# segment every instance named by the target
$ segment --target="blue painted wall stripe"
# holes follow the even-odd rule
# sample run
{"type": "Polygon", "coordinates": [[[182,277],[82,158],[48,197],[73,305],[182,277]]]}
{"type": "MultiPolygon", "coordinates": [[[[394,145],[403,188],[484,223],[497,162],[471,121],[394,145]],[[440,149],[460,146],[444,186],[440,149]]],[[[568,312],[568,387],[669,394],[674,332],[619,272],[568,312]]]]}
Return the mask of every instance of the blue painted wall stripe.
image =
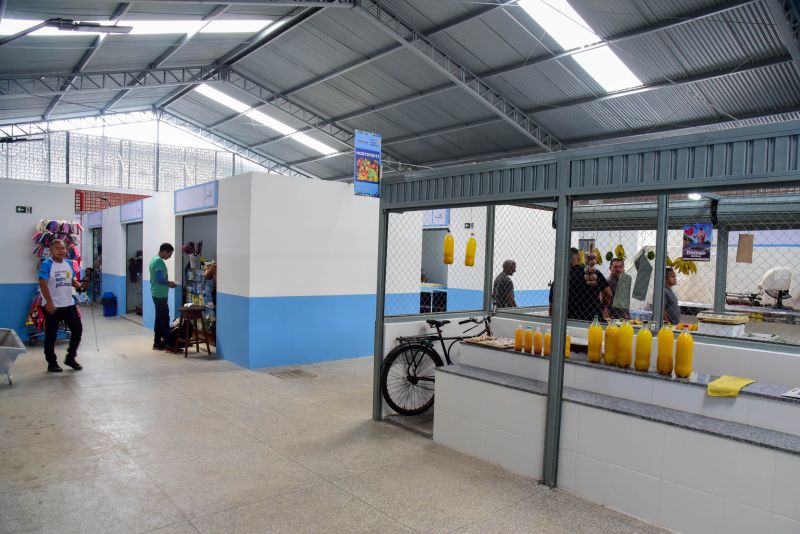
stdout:
{"type": "Polygon", "coordinates": [[[0,327],[5,328],[14,328],[25,342],[28,338],[28,334],[25,322],[30,305],[36,293],[38,286],[36,283],[15,283],[11,284],[0,284],[0,292],[3,304],[0,308],[0,327]]]}

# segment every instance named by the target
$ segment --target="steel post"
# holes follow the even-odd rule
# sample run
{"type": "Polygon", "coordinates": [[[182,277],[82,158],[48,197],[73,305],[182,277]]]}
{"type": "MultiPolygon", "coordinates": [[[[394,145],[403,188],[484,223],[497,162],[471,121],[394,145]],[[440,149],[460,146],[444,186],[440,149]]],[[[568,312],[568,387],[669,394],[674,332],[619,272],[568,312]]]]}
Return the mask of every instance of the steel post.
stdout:
{"type": "Polygon", "coordinates": [[[657,201],[657,224],[656,247],[654,286],[653,299],[653,314],[652,321],[658,328],[662,324],[664,312],[664,290],[668,234],[668,196],[663,194],[658,196],[657,201]]]}
{"type": "Polygon", "coordinates": [[[382,420],[382,398],[380,388],[380,377],[383,358],[385,295],[385,287],[386,273],[389,212],[381,210],[379,216],[378,257],[378,262],[376,292],[376,307],[374,337],[373,397],[373,419],[377,421],[382,420]]]}

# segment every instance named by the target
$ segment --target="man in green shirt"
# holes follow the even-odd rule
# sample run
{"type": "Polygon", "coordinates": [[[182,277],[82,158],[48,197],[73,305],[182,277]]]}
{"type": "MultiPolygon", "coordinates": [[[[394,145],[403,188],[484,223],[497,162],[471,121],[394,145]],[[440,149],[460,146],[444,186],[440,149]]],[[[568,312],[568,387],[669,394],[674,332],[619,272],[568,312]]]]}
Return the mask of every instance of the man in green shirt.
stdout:
{"type": "Polygon", "coordinates": [[[165,350],[165,341],[169,331],[169,319],[168,290],[177,286],[173,281],[169,281],[167,275],[168,273],[165,261],[171,258],[175,248],[170,243],[163,243],[160,248],[157,256],[153,257],[149,265],[149,270],[151,289],[151,293],[155,307],[154,338],[153,350],[165,350]]]}

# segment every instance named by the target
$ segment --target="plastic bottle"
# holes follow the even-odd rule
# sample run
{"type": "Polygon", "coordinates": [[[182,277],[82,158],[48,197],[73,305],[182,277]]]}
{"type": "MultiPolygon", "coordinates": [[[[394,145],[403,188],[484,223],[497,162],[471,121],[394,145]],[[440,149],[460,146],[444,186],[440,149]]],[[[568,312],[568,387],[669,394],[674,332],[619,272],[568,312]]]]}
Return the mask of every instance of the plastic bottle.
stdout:
{"type": "Polygon", "coordinates": [[[571,338],[569,334],[567,332],[565,340],[565,358],[568,359],[570,358],[570,354],[571,352],[570,348],[571,342],[571,338]]]}
{"type": "Polygon", "coordinates": [[[538,355],[542,355],[543,343],[543,337],[541,331],[538,326],[534,334],[533,341],[533,346],[534,348],[533,353],[538,355]]]}
{"type": "Polygon", "coordinates": [[[659,374],[666,375],[671,375],[673,368],[674,335],[668,325],[664,323],[658,333],[657,340],[658,349],[657,358],[657,370],[659,374]]]}
{"type": "Polygon", "coordinates": [[[551,352],[551,341],[552,337],[551,330],[547,329],[544,335],[543,340],[543,356],[549,356],[551,352]]]}
{"type": "Polygon", "coordinates": [[[605,341],[604,360],[607,365],[616,365],[617,360],[617,356],[619,336],[619,327],[616,321],[612,321],[607,327],[605,333],[605,341]]]}
{"type": "Polygon", "coordinates": [[[640,371],[649,371],[653,336],[649,324],[645,321],[636,336],[636,349],[635,368],[640,371]]]}
{"type": "Polygon", "coordinates": [[[471,233],[466,245],[465,262],[465,266],[471,267],[474,266],[475,255],[476,253],[477,243],[473,233],[471,233]]]}
{"type": "Polygon", "coordinates": [[[514,347],[515,351],[521,351],[523,348],[523,344],[524,330],[520,324],[515,331],[514,339],[515,341],[514,347]]]}
{"type": "Polygon", "coordinates": [[[633,328],[629,321],[626,320],[620,328],[617,355],[617,364],[619,367],[626,368],[630,367],[632,362],[633,342],[633,328]]]}
{"type": "Polygon", "coordinates": [[[533,352],[533,342],[534,336],[532,330],[528,326],[524,332],[524,339],[523,344],[524,352],[530,353],[533,352]]]}
{"type": "Polygon", "coordinates": [[[589,362],[598,363],[601,361],[603,334],[602,327],[599,322],[598,317],[594,315],[594,319],[588,330],[588,349],[587,353],[589,362]]]}
{"type": "Polygon", "coordinates": [[[693,338],[685,325],[682,332],[678,337],[676,345],[675,364],[675,373],[677,377],[686,378],[690,376],[692,371],[693,349],[693,338]]]}
{"type": "Polygon", "coordinates": [[[445,264],[453,264],[454,258],[454,240],[451,233],[449,231],[444,238],[444,260],[443,260],[445,264]]]}

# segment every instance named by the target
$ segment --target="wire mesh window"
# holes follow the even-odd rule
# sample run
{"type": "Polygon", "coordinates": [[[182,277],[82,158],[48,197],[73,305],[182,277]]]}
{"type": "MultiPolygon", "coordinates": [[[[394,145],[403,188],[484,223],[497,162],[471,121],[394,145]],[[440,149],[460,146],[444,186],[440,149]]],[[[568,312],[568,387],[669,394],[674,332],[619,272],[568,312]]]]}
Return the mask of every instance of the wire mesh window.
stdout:
{"type": "Polygon", "coordinates": [[[387,260],[385,310],[386,316],[395,315],[479,310],[483,308],[483,294],[485,261],[486,207],[390,213],[387,237],[387,260]],[[452,238],[453,248],[452,263],[445,263],[445,238],[452,238]],[[468,247],[474,246],[474,254],[468,254],[468,247]]]}
{"type": "Polygon", "coordinates": [[[498,308],[523,308],[524,312],[536,315],[547,315],[549,290],[553,279],[555,255],[555,229],[553,225],[554,202],[548,203],[525,205],[500,205],[495,207],[495,215],[493,269],[493,301],[498,308]]]}

